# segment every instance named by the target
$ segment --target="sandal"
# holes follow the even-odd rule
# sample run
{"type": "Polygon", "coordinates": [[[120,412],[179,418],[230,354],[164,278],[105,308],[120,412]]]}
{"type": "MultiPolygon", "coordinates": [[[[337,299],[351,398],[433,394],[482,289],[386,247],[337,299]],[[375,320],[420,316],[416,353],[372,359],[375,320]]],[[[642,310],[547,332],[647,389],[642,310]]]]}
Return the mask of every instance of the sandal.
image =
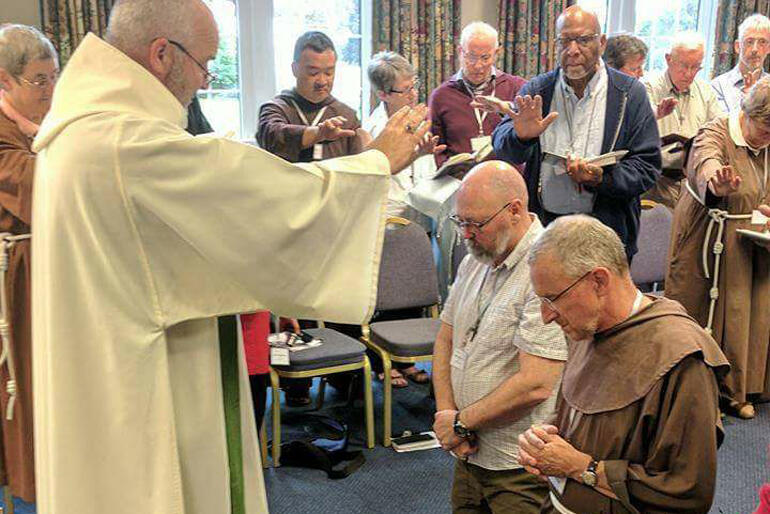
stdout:
{"type": "Polygon", "coordinates": [[[400,370],[401,374],[408,379],[417,384],[427,384],[430,380],[429,374],[425,371],[420,369],[415,366],[411,366],[411,367],[400,370]]]}
{"type": "Polygon", "coordinates": [[[756,414],[754,407],[750,402],[744,402],[740,403],[736,401],[731,401],[729,405],[732,414],[737,417],[746,420],[754,418],[756,414]]]}
{"type": "MultiPolygon", "coordinates": [[[[392,388],[405,388],[409,386],[408,382],[400,372],[396,369],[392,368],[391,371],[391,384],[392,388]]],[[[379,380],[384,382],[384,372],[380,372],[377,376],[379,380]]]]}

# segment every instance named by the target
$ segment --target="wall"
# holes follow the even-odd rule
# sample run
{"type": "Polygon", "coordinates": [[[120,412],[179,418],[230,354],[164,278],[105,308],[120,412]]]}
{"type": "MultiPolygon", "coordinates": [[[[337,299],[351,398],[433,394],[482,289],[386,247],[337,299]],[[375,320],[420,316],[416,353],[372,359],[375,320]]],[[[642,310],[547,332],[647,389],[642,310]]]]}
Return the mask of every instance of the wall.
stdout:
{"type": "Polygon", "coordinates": [[[461,5],[461,21],[463,26],[473,21],[485,21],[497,29],[497,20],[498,0],[462,0],[461,5]]]}
{"type": "Polygon", "coordinates": [[[37,0],[2,0],[3,5],[0,11],[0,23],[9,22],[38,26],[40,22],[39,15],[39,4],[37,0]]]}

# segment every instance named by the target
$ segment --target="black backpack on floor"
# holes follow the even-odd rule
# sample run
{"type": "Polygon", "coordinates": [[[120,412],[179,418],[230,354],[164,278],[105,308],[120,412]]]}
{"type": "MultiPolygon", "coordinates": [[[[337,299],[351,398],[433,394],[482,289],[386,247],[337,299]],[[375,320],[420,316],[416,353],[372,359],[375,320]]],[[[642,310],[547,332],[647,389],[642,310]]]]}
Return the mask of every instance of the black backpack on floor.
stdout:
{"type": "Polygon", "coordinates": [[[282,466],[289,466],[324,470],[330,479],[341,479],[350,475],[363,465],[365,459],[362,450],[348,451],[348,429],[345,424],[326,416],[310,415],[307,421],[303,421],[304,427],[306,433],[315,435],[281,444],[281,455],[280,462],[282,466]]]}

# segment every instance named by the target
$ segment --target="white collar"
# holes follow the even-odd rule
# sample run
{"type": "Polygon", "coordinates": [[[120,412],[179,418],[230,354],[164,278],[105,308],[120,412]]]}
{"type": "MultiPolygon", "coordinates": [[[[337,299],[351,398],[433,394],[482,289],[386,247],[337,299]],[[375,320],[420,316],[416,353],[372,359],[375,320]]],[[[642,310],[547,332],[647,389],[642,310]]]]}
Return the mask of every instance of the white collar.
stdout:
{"type": "Polygon", "coordinates": [[[740,124],[740,115],[742,111],[738,110],[729,115],[728,126],[729,134],[735,145],[747,148],[756,155],[764,148],[756,149],[749,145],[744,138],[740,124]]]}

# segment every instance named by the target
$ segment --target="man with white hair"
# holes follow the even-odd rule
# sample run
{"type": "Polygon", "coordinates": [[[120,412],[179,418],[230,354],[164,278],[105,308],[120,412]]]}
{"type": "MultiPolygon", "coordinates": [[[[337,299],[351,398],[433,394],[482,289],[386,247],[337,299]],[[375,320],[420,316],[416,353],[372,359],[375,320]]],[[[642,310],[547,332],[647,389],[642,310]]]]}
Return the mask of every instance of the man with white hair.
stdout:
{"type": "Polygon", "coordinates": [[[213,15],[202,0],[119,0],[112,10],[106,42],[89,34],[70,58],[33,147],[38,153],[33,202],[33,370],[36,429],[37,510],[41,514],[146,514],[261,513],[267,510],[243,349],[234,337],[222,337],[235,327],[217,327],[216,315],[269,309],[281,315],[361,324],[373,311],[390,173],[408,166],[428,128],[425,107],[408,108],[394,115],[369,150],[355,156],[295,165],[253,146],[211,136],[193,137],[185,132],[186,108],[196,91],[211,81],[208,65],[218,51],[218,33],[213,15]]]}
{"type": "Polygon", "coordinates": [[[520,77],[511,75],[495,68],[495,63],[500,50],[497,31],[487,23],[479,22],[472,22],[463,29],[458,49],[461,68],[454,76],[434,90],[430,96],[429,103],[430,116],[433,131],[439,138],[439,144],[446,144],[446,150],[435,154],[436,164],[440,167],[449,157],[461,153],[472,152],[491,143],[491,134],[501,120],[501,115],[495,112],[487,112],[470,104],[479,95],[493,96],[506,101],[512,100],[526,81],[520,77]]]}
{"type": "Polygon", "coordinates": [[[734,112],[740,110],[742,100],[750,88],[761,78],[768,75],[764,70],[764,62],[770,50],[770,18],[760,14],[753,14],[745,19],[738,28],[738,38],[734,43],[734,51],[739,57],[738,64],[731,70],[713,79],[711,84],[723,109],[728,112],[734,112]]]}
{"type": "MultiPolygon", "coordinates": [[[[656,115],[659,132],[662,137],[674,134],[688,139],[694,137],[700,128],[713,119],[724,113],[712,88],[705,82],[695,77],[702,68],[704,55],[705,41],[700,34],[693,32],[681,32],[674,37],[669,52],[665,55],[667,70],[643,78],[649,98],[656,115]]],[[[682,142],[673,142],[664,146],[661,151],[662,163],[662,173],[655,186],[642,197],[665,205],[673,211],[679,198],[683,175],[685,150],[682,142]]]]}
{"type": "Polygon", "coordinates": [[[441,316],[442,323],[434,348],[434,384],[437,408],[434,429],[445,450],[451,450],[458,459],[455,465],[452,498],[453,511],[457,513],[538,513],[548,488],[518,463],[517,437],[533,424],[544,422],[554,411],[554,395],[568,351],[559,327],[543,325],[539,311],[539,301],[533,291],[526,257],[530,247],[543,229],[538,217],[528,212],[526,184],[516,169],[502,161],[488,161],[473,168],[465,177],[456,199],[456,214],[450,217],[471,253],[463,261],[441,316]]]}
{"type": "Polygon", "coordinates": [[[548,425],[534,425],[519,437],[520,461],[531,472],[548,478],[550,493],[541,513],[658,512],[707,513],[713,499],[716,482],[717,448],[723,436],[718,407],[717,374],[726,373],[729,364],[716,343],[676,301],[644,295],[633,285],[622,242],[613,231],[592,218],[583,215],[563,217],[548,226],[533,245],[528,257],[534,293],[540,298],[543,323],[557,323],[567,337],[570,352],[557,398],[556,413],[548,425]]]}

